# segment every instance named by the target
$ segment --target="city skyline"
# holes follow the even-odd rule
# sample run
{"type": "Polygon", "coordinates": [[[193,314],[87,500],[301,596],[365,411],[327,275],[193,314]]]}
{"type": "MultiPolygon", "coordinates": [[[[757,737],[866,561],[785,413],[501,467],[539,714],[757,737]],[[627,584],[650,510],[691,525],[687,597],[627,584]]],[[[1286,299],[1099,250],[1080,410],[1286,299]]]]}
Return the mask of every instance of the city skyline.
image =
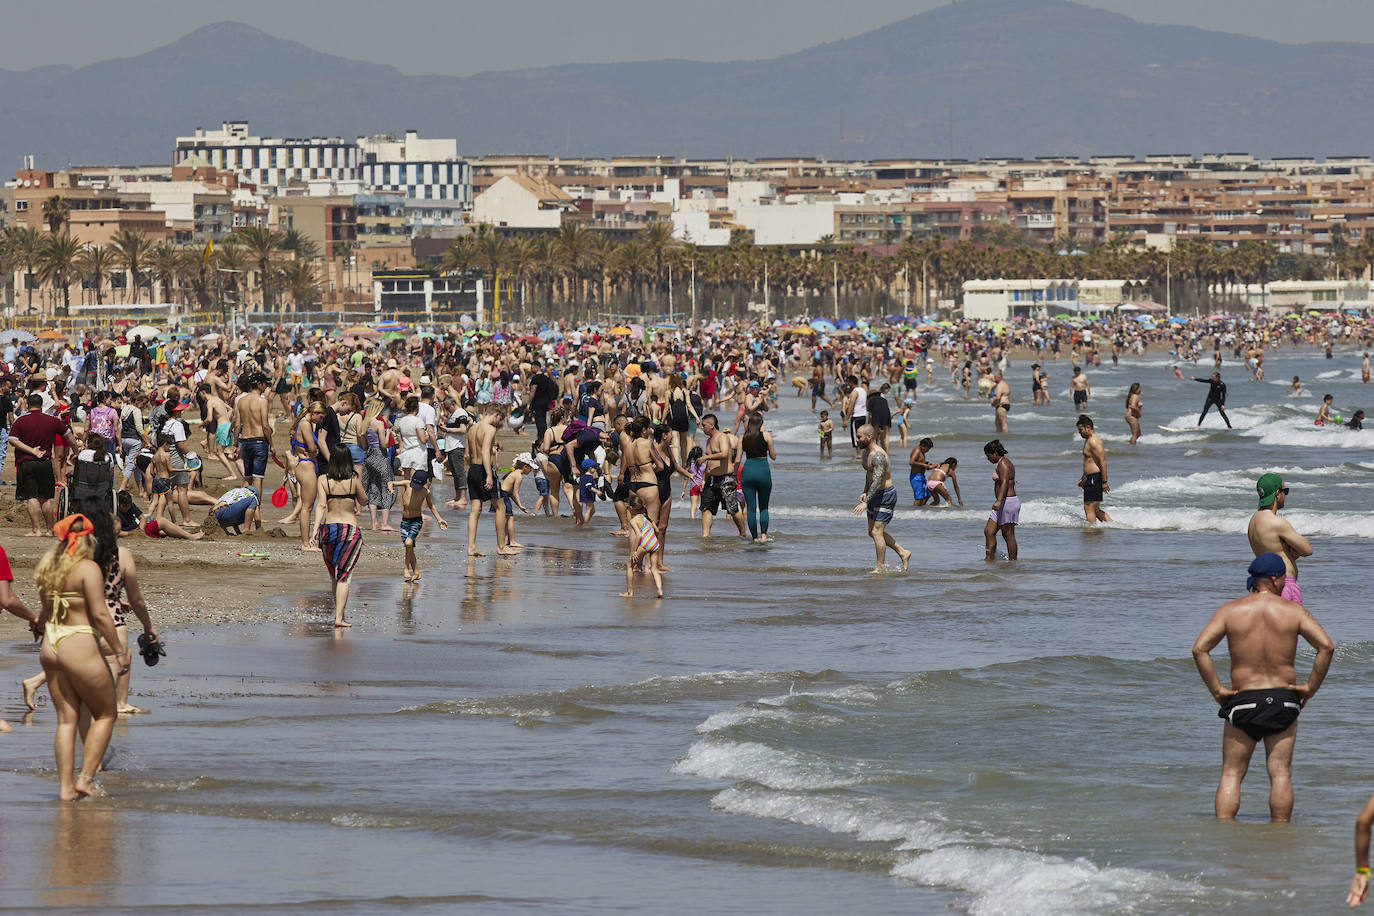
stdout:
{"type": "MultiPolygon", "coordinates": [[[[76,0],[58,0],[10,9],[0,41],[0,69],[19,71],[50,65],[78,67],[105,60],[135,56],[174,41],[197,28],[229,19],[329,53],[395,67],[407,74],[469,75],[480,72],[571,64],[670,59],[722,61],[772,58],[863,33],[947,4],[947,0],[860,0],[842,7],[811,0],[700,0],[692,17],[682,17],[675,6],[659,0],[588,0],[574,7],[533,0],[516,0],[497,6],[447,0],[406,0],[388,5],[390,29],[361,28],[376,21],[375,5],[352,0],[336,0],[325,19],[316,5],[243,0],[230,10],[213,4],[147,0],[117,5],[94,5],[76,0]],[[488,37],[483,42],[464,44],[460,37],[471,30],[488,37]],[[530,21],[543,21],[545,28],[530,30],[530,21]]],[[[1298,6],[1281,0],[1157,0],[1146,9],[1134,0],[1079,0],[1083,5],[1124,14],[1144,23],[1183,25],[1292,43],[1329,42],[1374,42],[1374,10],[1359,0],[1319,0],[1298,6]]]]}

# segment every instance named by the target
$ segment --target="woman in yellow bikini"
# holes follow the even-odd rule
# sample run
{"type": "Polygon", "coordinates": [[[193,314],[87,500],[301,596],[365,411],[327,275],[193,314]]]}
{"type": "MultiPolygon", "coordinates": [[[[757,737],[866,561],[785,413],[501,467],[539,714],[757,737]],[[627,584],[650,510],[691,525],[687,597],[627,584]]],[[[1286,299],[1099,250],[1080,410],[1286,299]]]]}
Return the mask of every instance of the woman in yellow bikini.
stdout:
{"type": "MultiPolygon", "coordinates": [[[[104,598],[104,573],[92,558],[94,550],[93,525],[85,515],[75,514],[62,519],[53,529],[57,541],[40,562],[34,575],[43,609],[39,617],[45,631],[39,658],[48,677],[48,687],[59,721],[54,743],[59,780],[59,799],[67,801],[99,793],[95,780],[116,719],[116,684],[99,646],[102,638],[107,645],[120,645],[113,617],[104,598]],[[84,738],[81,773],[73,778],[76,739],[82,706],[90,712],[91,720],[84,738]]],[[[120,674],[128,672],[131,655],[126,647],[116,655],[120,674]]]]}

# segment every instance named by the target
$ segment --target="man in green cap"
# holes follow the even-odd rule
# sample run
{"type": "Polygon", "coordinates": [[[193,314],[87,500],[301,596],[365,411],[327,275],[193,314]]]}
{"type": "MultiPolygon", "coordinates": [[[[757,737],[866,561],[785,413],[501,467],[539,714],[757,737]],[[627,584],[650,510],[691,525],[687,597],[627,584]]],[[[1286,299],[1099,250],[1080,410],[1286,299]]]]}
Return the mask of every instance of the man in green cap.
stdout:
{"type": "Polygon", "coordinates": [[[1287,520],[1279,517],[1278,512],[1284,507],[1289,490],[1279,474],[1270,472],[1261,476],[1257,482],[1258,509],[1249,520],[1247,532],[1254,556],[1273,552],[1283,559],[1287,576],[1280,596],[1288,600],[1302,603],[1302,594],[1298,584],[1297,558],[1311,556],[1313,552],[1310,542],[1295,530],[1287,520]]]}

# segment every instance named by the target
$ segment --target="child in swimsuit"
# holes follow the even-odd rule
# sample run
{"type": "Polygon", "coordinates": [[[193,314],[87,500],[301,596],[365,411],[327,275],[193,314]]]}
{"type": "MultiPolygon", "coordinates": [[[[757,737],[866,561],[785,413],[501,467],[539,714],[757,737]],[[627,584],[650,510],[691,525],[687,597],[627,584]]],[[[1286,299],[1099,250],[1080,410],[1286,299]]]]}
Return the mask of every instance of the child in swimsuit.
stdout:
{"type": "Polygon", "coordinates": [[[820,413],[820,420],[817,428],[820,439],[820,458],[833,457],[833,432],[834,426],[833,422],[829,417],[829,411],[823,409],[820,413]]]}
{"type": "Polygon", "coordinates": [[[704,484],[706,464],[703,460],[704,452],[700,446],[695,446],[688,452],[688,459],[690,480],[684,482],[685,495],[690,497],[689,510],[689,518],[696,519],[702,490],[704,484]]]}
{"type": "Polygon", "coordinates": [[[659,599],[663,597],[661,558],[661,543],[656,529],[645,513],[644,504],[638,496],[632,496],[627,504],[631,515],[628,538],[630,555],[626,570],[627,590],[619,595],[623,597],[633,597],[633,579],[635,569],[642,563],[644,569],[652,575],[659,599]]]}

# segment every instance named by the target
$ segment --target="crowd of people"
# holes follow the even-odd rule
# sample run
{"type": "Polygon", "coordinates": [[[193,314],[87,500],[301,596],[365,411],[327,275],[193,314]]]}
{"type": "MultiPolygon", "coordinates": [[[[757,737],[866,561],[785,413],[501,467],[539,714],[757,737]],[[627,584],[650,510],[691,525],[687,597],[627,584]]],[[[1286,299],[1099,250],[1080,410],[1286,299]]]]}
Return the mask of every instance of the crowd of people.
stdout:
{"type": "MultiPolygon", "coordinates": [[[[964,397],[986,399],[996,436],[983,449],[993,469],[993,502],[984,528],[986,561],[995,561],[999,535],[1009,561],[1017,560],[1020,509],[1014,464],[1004,443],[1014,398],[1008,375],[1010,354],[1030,362],[1030,405],[1051,405],[1051,371],[1064,360],[1082,451],[1082,500],[1087,524],[1112,521],[1101,505],[1110,489],[1106,450],[1087,409],[1093,394],[1086,370],[1155,347],[1180,367],[1212,357],[1202,421],[1214,407],[1229,428],[1221,366],[1228,357],[1262,380],[1264,352],[1282,346],[1371,345],[1372,325],[1343,315],[1245,322],[973,323],[909,328],[875,325],[833,334],[798,326],[731,323],[637,337],[585,328],[556,328],[518,337],[451,329],[394,340],[278,329],[190,340],[92,337],[42,348],[13,339],[4,343],[0,393],[0,461],[13,450],[16,501],[26,505],[30,536],[56,538],[36,571],[40,611],[23,604],[0,553],[0,606],[30,622],[42,644],[42,671],[24,682],[26,703],[45,682],[58,715],[57,757],[62,799],[89,795],[115,716],[128,713],[129,615],[143,624],[141,647],[156,658],[161,646],[140,591],[133,557],[121,537],[199,539],[212,522],[227,536],[293,525],[301,551],[320,553],[331,583],[335,627],[345,628],[349,589],[366,531],[403,540],[405,581],[421,579],[418,544],[430,524],[449,528],[439,506],[466,514],[466,553],[481,558],[482,515],[491,515],[494,553],[517,556],[520,515],[568,516],[576,529],[592,528],[604,502],[627,551],[625,598],[644,575],[662,597],[673,505],[683,501],[706,539],[723,512],[732,535],[757,544],[769,544],[772,465],[779,453],[766,421],[787,385],[816,412],[820,458],[832,459],[837,423],[865,474],[855,512],[865,514],[880,574],[891,550],[905,571],[912,555],[888,530],[899,502],[890,448],[907,448],[918,389],[941,371],[964,397]],[[73,777],[77,733],[84,743],[81,772],[73,777]],[[527,477],[533,486],[533,509],[522,494],[527,477]]],[[[1248,754],[1262,740],[1270,753],[1274,819],[1287,819],[1292,793],[1281,763],[1290,756],[1296,712],[1322,682],[1330,641],[1298,602],[1296,561],[1312,549],[1278,514],[1288,490],[1279,481],[1260,479],[1261,508],[1251,526],[1254,591],[1220,610],[1194,649],[1200,672],[1227,717],[1227,752],[1216,813],[1233,817],[1248,754]],[[1307,686],[1295,686],[1289,642],[1305,636],[1319,654],[1307,686]],[[1229,636],[1234,690],[1221,687],[1207,652],[1229,636]],[[1265,712],[1291,711],[1260,722],[1243,702],[1265,690],[1265,712]]],[[[927,435],[910,447],[908,477],[914,507],[962,506],[957,457],[935,458],[927,435]]],[[[1135,382],[1122,405],[1132,444],[1141,437],[1142,390],[1135,382]]],[[[1363,411],[1339,418],[1327,397],[1313,422],[1360,427],[1363,411]]],[[[1360,354],[1363,380],[1369,382],[1368,352],[1360,354]]]]}

